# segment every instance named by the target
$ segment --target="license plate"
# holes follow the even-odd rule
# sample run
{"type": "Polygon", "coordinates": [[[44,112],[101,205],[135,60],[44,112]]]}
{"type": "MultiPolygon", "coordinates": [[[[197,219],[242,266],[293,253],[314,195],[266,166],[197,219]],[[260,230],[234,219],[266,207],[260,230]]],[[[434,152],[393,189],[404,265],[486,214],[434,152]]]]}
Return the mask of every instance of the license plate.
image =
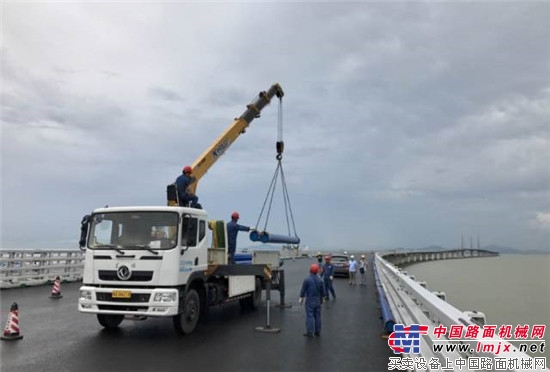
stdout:
{"type": "Polygon", "coordinates": [[[131,291],[125,290],[113,290],[112,293],[112,298],[124,298],[126,299],[131,298],[131,291]]]}

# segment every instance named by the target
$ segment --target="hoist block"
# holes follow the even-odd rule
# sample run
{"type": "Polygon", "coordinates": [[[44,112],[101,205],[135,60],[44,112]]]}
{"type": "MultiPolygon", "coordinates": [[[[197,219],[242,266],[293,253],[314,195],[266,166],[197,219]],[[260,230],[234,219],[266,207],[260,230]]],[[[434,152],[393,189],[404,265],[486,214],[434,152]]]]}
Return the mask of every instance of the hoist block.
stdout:
{"type": "Polygon", "coordinates": [[[272,243],[295,244],[300,244],[300,238],[296,236],[292,236],[276,234],[269,233],[265,231],[261,232],[256,231],[252,231],[249,236],[251,241],[255,242],[259,241],[263,243],[272,243]]]}

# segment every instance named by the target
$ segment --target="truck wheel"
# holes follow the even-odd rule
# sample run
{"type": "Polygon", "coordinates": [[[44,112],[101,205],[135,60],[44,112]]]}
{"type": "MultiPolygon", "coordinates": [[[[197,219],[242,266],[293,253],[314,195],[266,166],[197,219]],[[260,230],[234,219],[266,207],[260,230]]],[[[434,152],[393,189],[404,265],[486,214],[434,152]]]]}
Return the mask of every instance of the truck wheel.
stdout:
{"type": "Polygon", "coordinates": [[[183,313],[174,316],[173,319],[174,326],[177,331],[182,334],[189,334],[193,332],[198,322],[200,315],[200,299],[198,294],[195,289],[190,289],[187,293],[184,300],[183,313]]]}
{"type": "Polygon", "coordinates": [[[259,307],[261,300],[262,290],[261,286],[261,282],[259,278],[256,278],[255,285],[255,289],[249,297],[243,298],[239,300],[239,303],[242,310],[255,310],[259,307]]]}
{"type": "Polygon", "coordinates": [[[97,318],[100,325],[107,329],[114,329],[118,327],[123,320],[125,315],[98,314],[97,313],[97,318]]]}

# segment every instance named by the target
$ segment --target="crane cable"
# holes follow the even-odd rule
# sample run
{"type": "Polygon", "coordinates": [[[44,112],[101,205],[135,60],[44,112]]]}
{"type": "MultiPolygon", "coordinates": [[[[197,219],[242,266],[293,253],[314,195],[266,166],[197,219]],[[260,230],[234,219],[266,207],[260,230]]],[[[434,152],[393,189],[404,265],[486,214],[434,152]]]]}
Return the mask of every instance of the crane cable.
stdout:
{"type": "Polygon", "coordinates": [[[279,97],[278,124],[278,133],[276,145],[276,149],[277,153],[276,157],[277,161],[277,165],[269,188],[256,224],[256,229],[258,228],[268,201],[269,199],[269,205],[266,212],[265,223],[262,231],[267,231],[267,226],[275,192],[278,177],[280,173],[284,201],[286,222],[289,237],[291,233],[290,228],[290,222],[292,222],[293,232],[294,230],[294,236],[298,237],[296,231],[294,219],[284,173],[282,165],[282,154],[284,150],[283,133],[283,116],[282,99],[279,97]]]}

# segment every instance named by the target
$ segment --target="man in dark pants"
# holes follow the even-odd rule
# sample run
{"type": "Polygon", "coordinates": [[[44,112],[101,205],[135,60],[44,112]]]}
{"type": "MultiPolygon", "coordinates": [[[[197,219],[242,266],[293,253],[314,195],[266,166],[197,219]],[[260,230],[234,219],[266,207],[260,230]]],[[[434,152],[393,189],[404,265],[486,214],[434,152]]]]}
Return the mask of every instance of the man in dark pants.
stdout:
{"type": "Polygon", "coordinates": [[[199,207],[198,201],[198,197],[194,194],[189,192],[188,187],[195,181],[195,177],[191,177],[192,168],[189,166],[185,166],[183,169],[182,174],[177,178],[175,182],[177,190],[179,202],[180,206],[188,206],[190,201],[191,203],[190,207],[195,208],[199,207]]]}
{"type": "Polygon", "coordinates": [[[332,294],[333,299],[336,299],[335,291],[333,287],[333,283],[334,267],[331,262],[331,256],[328,254],[325,258],[325,263],[322,270],[321,276],[323,280],[325,290],[326,300],[329,301],[329,294],[332,294]]]}
{"type": "Polygon", "coordinates": [[[226,228],[227,226],[228,244],[228,264],[235,264],[234,257],[236,250],[237,235],[239,231],[249,231],[254,230],[247,226],[237,224],[238,219],[239,221],[239,212],[233,212],[231,216],[231,221],[227,223],[226,228]]]}
{"type": "Polygon", "coordinates": [[[321,328],[321,306],[324,296],[325,298],[323,284],[318,275],[319,267],[316,263],[310,266],[310,275],[304,279],[300,293],[299,303],[303,303],[305,296],[306,302],[305,308],[306,312],[306,332],[304,336],[309,337],[320,336],[321,328]]]}
{"type": "Polygon", "coordinates": [[[319,252],[317,252],[316,258],[317,258],[318,265],[319,269],[318,272],[322,277],[323,261],[323,255],[319,252]]]}

